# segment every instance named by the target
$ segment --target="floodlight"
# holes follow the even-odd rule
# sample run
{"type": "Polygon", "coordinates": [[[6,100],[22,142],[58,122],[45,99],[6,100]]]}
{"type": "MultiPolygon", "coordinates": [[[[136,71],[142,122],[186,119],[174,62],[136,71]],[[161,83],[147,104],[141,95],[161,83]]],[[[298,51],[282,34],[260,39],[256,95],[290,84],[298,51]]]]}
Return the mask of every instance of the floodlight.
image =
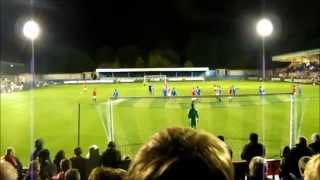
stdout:
{"type": "Polygon", "coordinates": [[[40,28],[37,22],[33,21],[34,20],[31,20],[27,21],[24,25],[23,29],[23,33],[25,37],[31,40],[34,40],[39,36],[40,32],[40,28]]]}
{"type": "Polygon", "coordinates": [[[271,34],[273,31],[273,25],[271,21],[268,19],[264,18],[260,20],[257,24],[256,29],[259,35],[263,37],[267,37],[267,36],[271,35],[271,34]]]}

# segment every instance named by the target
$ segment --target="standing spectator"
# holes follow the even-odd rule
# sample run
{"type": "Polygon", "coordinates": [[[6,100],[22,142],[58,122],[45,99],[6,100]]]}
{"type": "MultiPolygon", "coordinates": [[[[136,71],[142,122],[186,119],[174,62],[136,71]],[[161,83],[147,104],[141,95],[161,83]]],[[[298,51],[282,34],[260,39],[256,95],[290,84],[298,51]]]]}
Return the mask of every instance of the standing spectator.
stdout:
{"type": "Polygon", "coordinates": [[[78,169],[79,172],[81,177],[81,180],[86,180],[87,178],[86,165],[87,167],[87,159],[81,156],[82,152],[82,149],[80,147],[76,147],[74,150],[74,157],[73,157],[70,159],[72,163],[72,168],[77,169],[78,169]]]}
{"type": "Polygon", "coordinates": [[[250,162],[252,158],[256,156],[260,156],[264,157],[265,155],[265,148],[262,144],[258,142],[258,135],[255,133],[251,133],[249,138],[250,140],[250,142],[246,145],[245,146],[241,154],[241,159],[246,160],[248,162],[250,162]]]}
{"type": "Polygon", "coordinates": [[[311,157],[311,158],[307,164],[304,172],[304,180],[320,180],[320,154],[318,154],[311,157]]]}
{"type": "Polygon", "coordinates": [[[296,143],[296,146],[292,148],[286,160],[285,161],[285,167],[288,171],[290,175],[291,174],[296,177],[298,178],[302,177],[300,175],[298,164],[300,158],[304,156],[311,156],[311,151],[307,146],[307,141],[305,137],[299,137],[299,141],[297,145],[296,143]]]}
{"type": "Polygon", "coordinates": [[[80,180],[81,178],[80,171],[79,173],[78,169],[69,169],[65,174],[65,179],[63,180],[80,180]]]}
{"type": "Polygon", "coordinates": [[[15,155],[14,149],[12,147],[8,147],[6,151],[6,154],[2,157],[0,158],[8,162],[14,167],[16,168],[18,175],[18,179],[21,179],[22,177],[22,175],[23,167],[21,163],[17,157],[15,155]]]}
{"type": "Polygon", "coordinates": [[[50,153],[48,149],[44,149],[39,152],[40,174],[41,179],[45,179],[49,178],[50,179],[52,177],[56,174],[56,170],[55,166],[52,162],[50,158],[50,153]]]}
{"type": "Polygon", "coordinates": [[[108,144],[107,149],[103,153],[101,158],[102,164],[102,166],[107,167],[109,167],[118,168],[118,167],[121,162],[121,155],[120,151],[116,149],[116,146],[114,142],[112,141],[111,140],[108,144]]]}
{"type": "Polygon", "coordinates": [[[309,143],[309,148],[310,148],[313,154],[319,154],[320,152],[320,134],[318,133],[314,133],[311,138],[312,139],[312,143],[310,145],[309,143]]]}
{"type": "Polygon", "coordinates": [[[38,160],[35,160],[31,161],[29,166],[28,173],[25,179],[26,180],[41,180],[40,175],[40,164],[38,160]]]}
{"type": "Polygon", "coordinates": [[[52,180],[64,180],[66,171],[70,169],[71,169],[71,161],[68,159],[64,159],[62,160],[61,160],[60,164],[60,168],[58,169],[61,169],[57,175],[52,178],[52,180]]]}
{"type": "Polygon", "coordinates": [[[234,170],[231,159],[225,144],[212,135],[203,131],[199,131],[189,128],[169,128],[156,133],[151,139],[151,140],[142,146],[137,153],[130,166],[128,173],[128,179],[133,180],[149,179],[156,180],[179,179],[206,179],[229,180],[233,180],[234,176],[234,170]]]}
{"type": "Polygon", "coordinates": [[[54,160],[53,161],[56,167],[58,173],[59,172],[61,171],[60,164],[61,160],[65,158],[65,152],[63,150],[59,150],[55,156],[54,160]]]}
{"type": "Polygon", "coordinates": [[[16,180],[18,177],[16,169],[8,162],[3,160],[0,160],[0,180],[16,180]]]}
{"type": "Polygon", "coordinates": [[[32,154],[31,157],[31,161],[37,159],[40,152],[41,150],[42,152],[44,143],[42,139],[36,139],[35,144],[35,149],[32,154]]]}
{"type": "Polygon", "coordinates": [[[99,166],[101,161],[101,158],[99,153],[99,149],[97,145],[93,145],[89,148],[89,152],[87,156],[88,160],[86,173],[87,172],[89,175],[92,170],[93,169],[99,166]]]}
{"type": "Polygon", "coordinates": [[[279,173],[280,178],[284,179],[288,179],[289,177],[289,172],[286,166],[286,160],[290,152],[290,148],[289,146],[285,146],[282,151],[281,158],[280,171],[280,175],[279,173]]]}

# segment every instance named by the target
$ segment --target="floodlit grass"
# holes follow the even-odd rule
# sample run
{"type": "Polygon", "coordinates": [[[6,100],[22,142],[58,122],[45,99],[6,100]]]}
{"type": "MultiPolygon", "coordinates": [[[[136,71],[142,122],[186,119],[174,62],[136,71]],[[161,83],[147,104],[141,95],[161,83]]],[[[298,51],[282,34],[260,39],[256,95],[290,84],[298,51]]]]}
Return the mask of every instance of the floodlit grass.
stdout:
{"type": "MultiPolygon", "coordinates": [[[[96,144],[103,150],[107,144],[109,124],[107,120],[110,115],[107,102],[114,88],[118,89],[121,97],[136,96],[149,96],[147,87],[140,83],[130,84],[110,84],[88,85],[85,93],[82,85],[66,85],[56,86],[27,91],[1,95],[1,152],[8,146],[15,147],[17,156],[21,158],[25,166],[29,158],[33,144],[34,139],[40,137],[45,140],[45,147],[51,151],[51,158],[60,149],[64,149],[69,157],[72,153],[74,148],[77,144],[77,127],[78,115],[80,115],[80,144],[86,154],[89,145],[96,144]],[[91,97],[93,88],[97,88],[97,104],[92,104],[91,97]],[[80,104],[80,114],[78,114],[78,104],[80,104]]],[[[256,96],[236,97],[230,103],[227,98],[220,103],[214,98],[202,98],[195,104],[200,116],[198,128],[206,130],[216,135],[224,135],[228,144],[234,149],[234,159],[240,159],[240,153],[243,146],[247,141],[250,132],[257,132],[267,147],[267,158],[279,157],[280,148],[289,143],[289,133],[290,99],[288,95],[275,95],[262,98],[256,96]]],[[[128,98],[121,98],[113,102],[112,111],[114,133],[116,142],[124,154],[133,155],[142,143],[146,142],[152,134],[163,128],[175,126],[188,126],[187,119],[187,112],[192,98],[167,99],[151,98],[132,99],[128,98]]],[[[319,131],[320,126],[319,121],[319,95],[320,91],[319,86],[303,85],[303,96],[296,98],[295,112],[297,132],[310,138],[311,134],[319,131]]],[[[256,94],[260,83],[251,81],[216,81],[212,82],[170,82],[168,86],[177,88],[178,96],[190,96],[192,87],[200,86],[203,95],[214,95],[213,84],[217,84],[223,86],[223,93],[227,94],[228,89],[233,83],[238,89],[239,94],[256,94]]],[[[291,91],[291,83],[275,83],[269,82],[264,85],[267,93],[282,93],[291,91]]],[[[162,83],[155,83],[156,95],[161,97],[162,83]]]]}

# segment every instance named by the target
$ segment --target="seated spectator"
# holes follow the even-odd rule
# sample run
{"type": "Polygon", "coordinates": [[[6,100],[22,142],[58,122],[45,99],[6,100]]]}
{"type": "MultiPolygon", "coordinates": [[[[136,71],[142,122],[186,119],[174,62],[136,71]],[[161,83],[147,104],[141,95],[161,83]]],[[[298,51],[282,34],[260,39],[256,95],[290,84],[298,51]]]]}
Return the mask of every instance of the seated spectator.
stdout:
{"type": "Polygon", "coordinates": [[[29,166],[28,173],[25,179],[26,180],[41,180],[40,175],[40,164],[38,160],[35,160],[31,161],[31,162],[29,166]]]}
{"type": "MultiPolygon", "coordinates": [[[[233,155],[233,152],[231,148],[227,143],[226,145],[230,154],[231,159],[233,155]]],[[[218,136],[217,136],[221,141],[225,142],[224,136],[220,135],[218,136]]]]}
{"type": "Polygon", "coordinates": [[[72,163],[72,168],[77,169],[78,169],[79,172],[82,180],[86,180],[87,178],[87,171],[86,173],[87,166],[86,168],[87,164],[87,159],[81,156],[82,153],[82,149],[80,147],[76,147],[74,150],[74,157],[73,157],[70,159],[72,163]]]}
{"type": "Polygon", "coordinates": [[[122,169],[117,168],[117,169],[112,168],[108,168],[98,167],[94,169],[93,170],[90,174],[88,180],[120,180],[124,179],[126,175],[126,171],[122,169]]]}
{"type": "Polygon", "coordinates": [[[62,159],[65,159],[65,152],[63,150],[59,150],[55,156],[54,160],[53,161],[53,162],[55,165],[58,173],[59,172],[61,171],[60,167],[60,163],[62,159]]]}
{"type": "Polygon", "coordinates": [[[35,149],[32,154],[31,157],[31,161],[37,159],[39,154],[42,149],[43,151],[43,147],[44,143],[42,139],[36,139],[35,144],[35,149]]]}
{"type": "Polygon", "coordinates": [[[320,180],[320,154],[318,154],[311,157],[311,158],[306,165],[304,173],[304,180],[320,180]]]}
{"type": "Polygon", "coordinates": [[[8,162],[14,167],[16,168],[18,175],[19,179],[20,178],[22,177],[22,173],[23,167],[21,163],[17,157],[15,155],[14,149],[12,147],[8,147],[6,151],[6,154],[2,157],[0,158],[8,162]]]}
{"type": "Polygon", "coordinates": [[[224,143],[214,136],[203,131],[199,131],[189,128],[168,128],[157,133],[145,144],[138,151],[129,168],[127,179],[133,180],[150,179],[156,180],[167,179],[207,179],[232,180],[234,177],[234,170],[230,156],[225,143],[224,143]]]}
{"type": "Polygon", "coordinates": [[[246,160],[248,162],[250,162],[252,158],[256,156],[260,156],[264,157],[265,155],[265,150],[264,146],[260,143],[258,141],[258,135],[255,133],[251,133],[249,138],[250,140],[250,142],[246,145],[245,146],[241,154],[241,159],[246,160]]]}
{"type": "Polygon", "coordinates": [[[267,165],[264,158],[259,156],[256,156],[252,158],[249,164],[249,175],[248,179],[251,180],[264,180],[268,179],[267,176],[267,165]]]}
{"type": "Polygon", "coordinates": [[[129,156],[125,156],[122,160],[119,166],[119,168],[126,170],[128,170],[129,166],[131,162],[131,160],[129,156]]]}
{"type": "Polygon", "coordinates": [[[310,148],[313,154],[317,154],[320,153],[320,134],[318,133],[314,133],[311,138],[312,139],[312,143],[310,145],[309,143],[309,148],[310,148]]]}
{"type": "Polygon", "coordinates": [[[62,161],[61,159],[60,166],[61,171],[59,171],[59,173],[51,179],[54,180],[64,180],[65,174],[67,170],[71,169],[71,161],[67,159],[63,159],[62,161]]]}
{"type": "Polygon", "coordinates": [[[67,170],[65,174],[65,179],[63,180],[80,180],[81,178],[80,171],[79,173],[78,169],[71,169],[67,170]]]}
{"type": "Polygon", "coordinates": [[[94,145],[93,145],[89,148],[89,152],[87,156],[88,159],[87,164],[87,169],[86,171],[89,175],[92,170],[93,169],[99,166],[101,161],[101,156],[100,158],[99,150],[98,146],[94,145]]]}
{"type": "Polygon", "coordinates": [[[0,160],[0,180],[17,180],[18,176],[16,169],[8,162],[3,160],[0,160]]]}
{"type": "Polygon", "coordinates": [[[289,174],[291,173],[292,175],[290,176],[294,176],[293,175],[297,178],[300,178],[301,176],[299,170],[298,163],[301,157],[306,156],[311,156],[311,151],[307,146],[307,141],[305,137],[299,137],[299,141],[297,145],[296,143],[296,146],[292,148],[290,152],[285,161],[284,167],[287,169],[289,174]]]}
{"type": "Polygon", "coordinates": [[[118,167],[121,162],[121,155],[120,151],[116,149],[116,147],[115,143],[111,141],[111,142],[108,143],[107,149],[103,153],[101,159],[102,162],[102,166],[107,167],[118,168],[118,167]]]}
{"type": "Polygon", "coordinates": [[[55,166],[52,162],[50,158],[50,153],[48,149],[44,149],[40,151],[38,157],[39,157],[40,169],[40,175],[41,179],[47,179],[52,177],[56,174],[56,170],[55,166]]]}

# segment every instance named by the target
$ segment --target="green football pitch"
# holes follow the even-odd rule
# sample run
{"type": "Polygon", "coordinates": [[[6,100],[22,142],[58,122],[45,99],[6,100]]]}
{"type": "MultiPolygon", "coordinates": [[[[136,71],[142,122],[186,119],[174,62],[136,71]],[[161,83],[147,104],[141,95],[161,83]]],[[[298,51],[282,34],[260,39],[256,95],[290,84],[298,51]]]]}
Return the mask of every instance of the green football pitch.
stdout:
{"type": "MultiPolygon", "coordinates": [[[[203,129],[216,135],[224,135],[227,143],[231,146],[234,152],[234,159],[240,159],[240,153],[244,145],[248,140],[249,133],[254,132],[258,133],[261,141],[265,144],[268,158],[278,158],[282,147],[289,144],[290,125],[290,95],[278,94],[262,97],[256,96],[261,83],[252,81],[208,81],[204,82],[169,82],[169,87],[177,89],[178,96],[182,98],[159,98],[162,94],[163,83],[155,83],[155,96],[149,96],[148,87],[140,83],[114,84],[97,84],[87,85],[87,91],[83,91],[83,85],[60,85],[42,88],[34,90],[1,95],[1,148],[2,154],[7,146],[13,146],[16,150],[16,154],[26,166],[33,147],[34,138],[43,138],[45,142],[45,147],[51,151],[51,158],[58,150],[63,149],[69,157],[72,155],[73,149],[77,145],[78,135],[78,120],[80,116],[80,144],[85,154],[90,145],[96,144],[100,147],[101,151],[105,148],[111,129],[115,140],[124,155],[133,156],[137,149],[156,132],[164,128],[173,126],[188,127],[187,113],[191,102],[191,97],[181,97],[191,95],[192,87],[200,86],[203,96],[215,95],[213,84],[222,86],[223,94],[227,94],[228,89],[232,84],[238,89],[238,95],[255,94],[246,96],[239,96],[232,99],[223,98],[221,103],[214,97],[208,97],[198,98],[195,104],[196,108],[199,112],[199,118],[198,129],[203,129]],[[119,90],[120,98],[109,103],[109,98],[115,88],[119,90]],[[97,104],[92,104],[92,92],[95,87],[97,92],[97,104]]],[[[302,95],[295,97],[294,111],[295,123],[295,131],[297,135],[303,135],[310,139],[311,134],[320,130],[319,86],[302,85],[302,95]]],[[[292,83],[268,82],[263,84],[267,93],[287,93],[291,92],[292,83]]]]}

